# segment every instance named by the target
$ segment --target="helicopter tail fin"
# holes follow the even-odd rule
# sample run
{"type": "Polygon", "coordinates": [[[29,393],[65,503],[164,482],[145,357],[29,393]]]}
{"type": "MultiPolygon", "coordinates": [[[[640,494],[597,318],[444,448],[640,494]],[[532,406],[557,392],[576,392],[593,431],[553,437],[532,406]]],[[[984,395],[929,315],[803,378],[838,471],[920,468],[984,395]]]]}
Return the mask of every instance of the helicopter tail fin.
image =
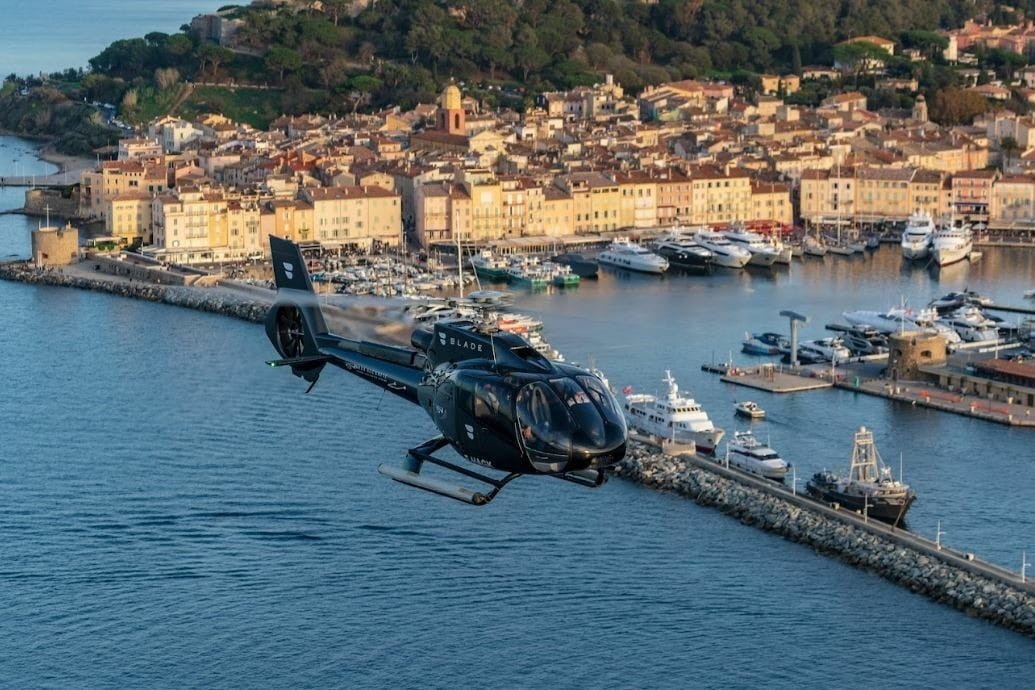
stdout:
{"type": "Polygon", "coordinates": [[[327,333],[327,327],[307,269],[305,260],[297,244],[271,235],[270,244],[277,291],[277,300],[270,310],[265,323],[267,335],[277,351],[284,359],[269,363],[275,366],[290,365],[293,373],[314,383],[328,358],[320,350],[316,336],[327,333]]]}

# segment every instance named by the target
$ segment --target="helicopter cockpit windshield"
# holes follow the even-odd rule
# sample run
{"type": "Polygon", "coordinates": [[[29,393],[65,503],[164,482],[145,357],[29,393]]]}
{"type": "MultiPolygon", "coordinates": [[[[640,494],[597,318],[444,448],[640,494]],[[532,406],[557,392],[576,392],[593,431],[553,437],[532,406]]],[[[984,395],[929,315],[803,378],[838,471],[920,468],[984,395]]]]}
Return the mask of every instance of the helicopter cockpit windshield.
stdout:
{"type": "Polygon", "coordinates": [[[523,444],[533,465],[541,472],[564,472],[572,458],[581,460],[582,467],[587,466],[595,455],[612,450],[624,443],[626,433],[624,420],[612,397],[598,380],[590,375],[529,383],[518,392],[515,405],[523,444]]]}

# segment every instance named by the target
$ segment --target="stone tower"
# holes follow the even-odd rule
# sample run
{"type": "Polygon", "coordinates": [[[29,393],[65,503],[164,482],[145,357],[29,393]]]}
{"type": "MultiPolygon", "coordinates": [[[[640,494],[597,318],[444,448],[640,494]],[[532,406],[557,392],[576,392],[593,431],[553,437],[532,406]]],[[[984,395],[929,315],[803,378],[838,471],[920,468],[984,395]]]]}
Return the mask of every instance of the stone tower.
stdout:
{"type": "Polygon", "coordinates": [[[900,333],[889,334],[889,359],[887,367],[887,377],[899,380],[916,380],[924,378],[918,368],[925,366],[945,365],[947,356],[946,339],[941,334],[931,334],[918,331],[907,331],[900,333]]]}
{"type": "Polygon", "coordinates": [[[452,82],[444,90],[440,98],[438,121],[438,129],[454,135],[466,136],[465,117],[460,89],[452,82]]]}
{"type": "Polygon", "coordinates": [[[928,122],[928,113],[926,101],[923,95],[918,95],[912,110],[912,118],[921,122],[928,122]]]}

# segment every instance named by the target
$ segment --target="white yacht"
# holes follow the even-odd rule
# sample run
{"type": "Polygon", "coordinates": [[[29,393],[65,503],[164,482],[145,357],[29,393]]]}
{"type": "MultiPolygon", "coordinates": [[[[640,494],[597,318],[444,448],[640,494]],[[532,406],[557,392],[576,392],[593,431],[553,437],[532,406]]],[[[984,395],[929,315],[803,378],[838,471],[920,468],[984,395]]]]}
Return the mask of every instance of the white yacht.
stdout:
{"type": "Polygon", "coordinates": [[[890,309],[884,312],[861,310],[841,313],[847,322],[854,326],[869,326],[881,333],[889,334],[910,330],[919,330],[929,332],[936,332],[944,336],[949,344],[955,344],[961,342],[961,338],[955,330],[937,321],[938,315],[936,309],[924,309],[917,311],[900,307],[890,309]]]}
{"type": "Polygon", "coordinates": [[[674,228],[656,240],[654,246],[657,253],[669,261],[670,266],[682,269],[697,271],[709,271],[713,260],[713,254],[696,242],[693,238],[674,228]]]}
{"type": "Polygon", "coordinates": [[[668,393],[663,397],[645,394],[627,393],[625,397],[625,411],[630,427],[661,441],[669,441],[679,444],[693,442],[699,452],[713,455],[724,434],[724,430],[714,426],[707,414],[694,399],[680,396],[678,387],[669,370],[663,381],[668,385],[668,393]]]}
{"type": "Polygon", "coordinates": [[[778,453],[766,444],[761,443],[750,431],[734,432],[734,438],[727,443],[726,459],[729,465],[749,473],[780,482],[784,481],[790,465],[780,457],[778,453]]]}
{"type": "Polygon", "coordinates": [[[936,229],[933,220],[927,213],[917,212],[910,215],[902,235],[901,246],[904,259],[911,260],[927,258],[930,253],[930,245],[936,229]]]}
{"type": "Polygon", "coordinates": [[[989,318],[977,306],[962,306],[950,314],[941,317],[940,322],[954,329],[959,335],[963,341],[972,342],[997,341],[999,337],[998,324],[995,320],[989,318]]]}
{"type": "Polygon", "coordinates": [[[721,233],[704,230],[699,230],[695,235],[695,241],[706,249],[712,252],[714,265],[732,268],[742,268],[751,260],[752,254],[747,249],[734,245],[721,233]]]}
{"type": "Polygon", "coordinates": [[[741,228],[735,228],[724,233],[725,237],[736,246],[746,249],[750,254],[749,264],[753,265],[769,267],[779,259],[779,252],[760,235],[741,228]]]}
{"type": "Polygon", "coordinates": [[[940,267],[956,263],[968,258],[973,248],[972,230],[968,224],[960,227],[946,227],[934,234],[932,242],[932,252],[935,263],[940,267]]]}
{"type": "Polygon", "coordinates": [[[836,365],[845,362],[851,357],[851,351],[846,347],[840,338],[830,337],[812,340],[803,341],[798,344],[798,359],[803,362],[831,362],[836,365]]]}
{"type": "Polygon", "coordinates": [[[597,258],[599,263],[635,271],[659,274],[665,273],[669,266],[669,261],[624,237],[616,237],[606,250],[600,253],[597,258]]]}

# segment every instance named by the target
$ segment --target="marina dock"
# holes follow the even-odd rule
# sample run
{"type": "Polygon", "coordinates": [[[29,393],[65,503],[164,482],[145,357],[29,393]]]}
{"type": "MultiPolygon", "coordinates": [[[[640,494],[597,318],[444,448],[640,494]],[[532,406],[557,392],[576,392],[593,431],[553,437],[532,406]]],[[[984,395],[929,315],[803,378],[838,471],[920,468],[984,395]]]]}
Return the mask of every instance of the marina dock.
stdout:
{"type": "Polygon", "coordinates": [[[701,370],[721,374],[721,381],[773,393],[790,393],[824,389],[833,387],[831,381],[818,378],[812,370],[800,367],[796,369],[787,368],[773,364],[765,364],[754,367],[740,367],[724,364],[704,364],[701,370]]]}

